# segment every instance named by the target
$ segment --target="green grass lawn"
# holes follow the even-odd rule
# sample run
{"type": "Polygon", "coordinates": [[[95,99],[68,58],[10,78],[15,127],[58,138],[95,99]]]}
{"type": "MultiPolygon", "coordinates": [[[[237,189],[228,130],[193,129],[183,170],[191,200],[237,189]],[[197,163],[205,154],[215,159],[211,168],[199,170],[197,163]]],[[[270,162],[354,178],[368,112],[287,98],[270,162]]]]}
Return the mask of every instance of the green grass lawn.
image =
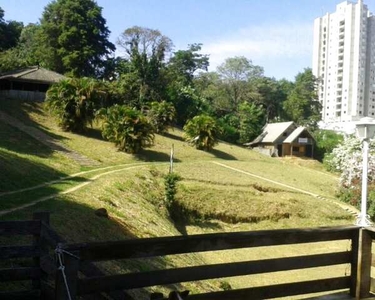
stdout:
{"type": "MultiPolygon", "coordinates": [[[[138,237],[151,237],[210,232],[328,226],[351,224],[353,217],[334,203],[305,194],[219,165],[215,162],[332,199],[336,196],[337,177],[325,171],[319,163],[310,160],[269,158],[248,149],[221,142],[212,152],[197,151],[184,141],[182,130],[176,129],[163,136],[156,134],[155,145],[136,156],[118,151],[113,144],[103,140],[96,126],[83,135],[64,132],[59,129],[52,118],[42,110],[41,104],[20,103],[7,101],[0,108],[28,125],[37,127],[71,149],[101,163],[95,167],[83,167],[66,157],[51,151],[45,146],[22,132],[0,122],[0,168],[5,171],[0,174],[0,210],[8,209],[32,202],[42,197],[51,196],[50,199],[25,209],[1,216],[1,220],[14,220],[29,219],[34,211],[46,210],[51,212],[51,225],[70,242],[115,240],[138,237]],[[175,152],[174,169],[181,177],[176,198],[176,216],[182,216],[177,220],[172,220],[165,205],[163,176],[168,172],[169,153],[173,144],[175,152]],[[29,187],[70,175],[78,172],[74,177],[20,193],[1,195],[1,193],[29,187]],[[105,208],[109,214],[109,219],[98,217],[94,211],[99,208],[105,208]]],[[[101,264],[102,268],[115,273],[138,269],[180,266],[228,261],[235,259],[259,259],[265,252],[259,249],[176,256],[150,262],[115,263],[111,262],[101,264]]],[[[269,251],[278,256],[294,255],[308,251],[329,251],[339,247],[347,247],[343,245],[307,245],[289,249],[278,247],[269,251]]],[[[255,286],[269,282],[270,277],[262,276],[222,279],[234,287],[255,286]]],[[[313,277],[323,273],[336,272],[340,277],[348,266],[341,266],[333,271],[317,270],[309,275],[292,272],[281,275],[280,280],[293,280],[313,277]]],[[[185,284],[178,287],[198,291],[219,289],[221,279],[207,282],[185,284]]],[[[145,291],[139,291],[139,299],[145,296],[145,291]]]]}

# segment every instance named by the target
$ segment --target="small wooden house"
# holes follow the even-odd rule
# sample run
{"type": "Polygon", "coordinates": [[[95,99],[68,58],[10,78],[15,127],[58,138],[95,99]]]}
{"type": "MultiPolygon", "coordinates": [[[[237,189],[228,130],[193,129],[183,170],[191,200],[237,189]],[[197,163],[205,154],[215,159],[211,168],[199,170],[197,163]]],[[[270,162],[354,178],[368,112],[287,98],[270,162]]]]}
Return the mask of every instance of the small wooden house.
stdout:
{"type": "Polygon", "coordinates": [[[18,70],[12,71],[0,74],[0,95],[10,98],[33,101],[43,101],[45,98],[45,94],[49,87],[54,83],[56,83],[65,78],[65,76],[55,72],[36,66],[18,70]]]}
{"type": "Polygon", "coordinates": [[[263,128],[263,132],[253,141],[244,145],[246,145],[264,154],[277,157],[288,156],[308,157],[312,158],[314,149],[315,140],[305,127],[299,127],[293,122],[283,122],[279,123],[272,123],[268,124],[263,128]]]}

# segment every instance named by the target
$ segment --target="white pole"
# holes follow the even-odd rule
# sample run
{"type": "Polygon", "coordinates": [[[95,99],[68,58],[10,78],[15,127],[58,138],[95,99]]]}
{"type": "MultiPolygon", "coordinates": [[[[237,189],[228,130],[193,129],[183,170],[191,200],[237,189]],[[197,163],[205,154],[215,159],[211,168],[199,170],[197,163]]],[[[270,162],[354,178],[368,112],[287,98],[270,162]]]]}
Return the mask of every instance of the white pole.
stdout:
{"type": "Polygon", "coordinates": [[[369,145],[369,141],[366,137],[363,140],[363,164],[362,179],[362,183],[361,204],[361,210],[359,218],[358,222],[357,220],[357,225],[364,227],[372,225],[371,224],[371,223],[367,218],[367,196],[368,174],[368,161],[369,145]]]}
{"type": "Polygon", "coordinates": [[[174,148],[174,144],[172,144],[170,155],[170,166],[169,173],[173,173],[173,164],[174,148]]]}

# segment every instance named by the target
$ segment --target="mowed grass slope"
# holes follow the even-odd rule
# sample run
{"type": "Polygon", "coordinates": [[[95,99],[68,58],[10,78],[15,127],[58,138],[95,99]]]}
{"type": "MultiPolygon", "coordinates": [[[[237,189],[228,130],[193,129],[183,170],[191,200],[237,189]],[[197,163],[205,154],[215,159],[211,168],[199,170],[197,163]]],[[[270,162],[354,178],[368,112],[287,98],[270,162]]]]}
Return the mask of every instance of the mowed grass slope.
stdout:
{"type": "MultiPolygon", "coordinates": [[[[180,208],[196,219],[216,219],[229,223],[245,222],[254,223],[269,220],[277,223],[281,220],[287,220],[291,227],[298,227],[300,220],[303,224],[322,225],[345,221],[349,222],[350,215],[326,201],[303,193],[301,190],[329,198],[334,198],[338,178],[325,171],[319,164],[301,160],[269,158],[250,150],[222,142],[211,152],[198,151],[184,141],[182,131],[178,129],[172,130],[164,136],[156,135],[154,147],[145,150],[140,154],[135,156],[118,151],[113,144],[101,139],[98,129],[93,128],[85,136],[64,132],[58,128],[54,119],[44,112],[40,103],[32,103],[12,102],[8,100],[0,108],[23,122],[43,130],[70,148],[101,163],[90,168],[84,168],[68,158],[50,150],[24,133],[0,122],[0,132],[2,139],[0,150],[4,157],[1,162],[8,167],[10,176],[2,175],[2,183],[1,189],[5,191],[32,186],[38,183],[51,181],[81,171],[80,175],[33,190],[14,194],[0,196],[0,209],[7,209],[31,202],[38,198],[65,191],[69,188],[87,183],[95,187],[98,176],[115,170],[126,175],[128,171],[125,166],[132,164],[162,165],[163,170],[167,172],[170,149],[173,144],[175,155],[175,170],[182,178],[177,199],[180,208]],[[13,162],[13,157],[19,159],[13,162]]],[[[92,197],[93,193],[88,193],[87,197],[92,197]]]]}
{"type": "MultiPolygon", "coordinates": [[[[82,136],[61,131],[50,116],[43,111],[40,104],[7,102],[0,108],[28,125],[39,128],[71,149],[98,162],[98,166],[84,167],[59,153],[53,152],[26,134],[0,122],[0,132],[2,139],[0,146],[0,164],[6,166],[8,175],[0,175],[0,191],[11,191],[58,179],[76,173],[74,177],[19,193],[0,194],[0,211],[36,201],[42,197],[50,196],[50,198],[33,206],[0,216],[0,220],[14,220],[29,219],[34,211],[46,210],[51,212],[51,225],[70,242],[99,241],[212,232],[343,225],[352,223],[353,217],[331,201],[311,196],[292,188],[301,189],[333,200],[338,178],[325,172],[319,163],[298,159],[281,159],[269,158],[247,149],[221,142],[211,153],[196,150],[183,141],[183,133],[178,128],[163,136],[156,135],[155,146],[135,156],[118,151],[113,144],[103,140],[96,125],[82,136]],[[176,197],[175,215],[181,217],[173,220],[166,208],[163,176],[168,173],[170,148],[174,144],[175,158],[174,170],[181,176],[176,197]],[[100,217],[94,213],[99,207],[108,210],[108,218],[100,217]],[[277,181],[283,185],[270,182],[266,179],[277,181]]],[[[240,259],[260,259],[264,252],[261,248],[257,254],[244,249],[238,252],[220,252],[217,256],[206,254],[182,255],[147,261],[113,262],[103,263],[101,267],[111,273],[120,273],[135,270],[147,270],[170,267],[195,265],[240,259]]],[[[266,283],[268,278],[262,276],[255,278],[234,278],[175,286],[179,289],[187,288],[194,292],[219,289],[229,283],[234,287],[254,286],[266,283]]],[[[288,251],[281,247],[271,251],[275,255],[280,257],[295,253],[306,251],[310,245],[288,251]]],[[[335,245],[316,245],[314,249],[335,250],[335,245]]],[[[145,290],[134,293],[135,299],[146,299],[145,290]]],[[[294,280],[296,274],[281,275],[287,281],[294,280]]]]}

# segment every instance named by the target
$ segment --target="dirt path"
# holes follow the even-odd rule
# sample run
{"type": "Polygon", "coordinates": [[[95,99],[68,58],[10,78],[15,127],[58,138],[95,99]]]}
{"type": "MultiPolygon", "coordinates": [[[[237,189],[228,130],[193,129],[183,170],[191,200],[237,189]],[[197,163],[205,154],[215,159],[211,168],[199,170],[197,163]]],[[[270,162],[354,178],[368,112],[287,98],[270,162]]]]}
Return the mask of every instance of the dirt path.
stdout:
{"type": "Polygon", "coordinates": [[[282,183],[274,180],[257,175],[252,173],[235,168],[218,162],[212,161],[212,163],[231,170],[237,172],[253,177],[259,179],[269,182],[273,184],[281,186],[298,192],[301,193],[309,195],[313,197],[325,200],[338,206],[346,211],[351,214],[357,216],[359,212],[355,207],[346,204],[335,200],[329,199],[317,194],[301,189],[282,183]]]}
{"type": "MultiPolygon", "coordinates": [[[[54,198],[60,195],[63,195],[71,193],[76,191],[92,183],[96,180],[103,176],[132,169],[140,167],[144,167],[149,165],[145,164],[142,164],[144,165],[129,166],[125,168],[113,170],[96,175],[84,182],[78,185],[64,191],[60,192],[40,198],[33,201],[29,203],[15,207],[13,208],[0,211],[0,216],[1,216],[20,210],[33,206],[37,204],[54,198]]],[[[82,172],[80,173],[85,173],[90,172],[88,171],[86,172],[82,172]]]]}
{"type": "Polygon", "coordinates": [[[58,152],[71,159],[75,161],[79,164],[83,166],[95,166],[100,164],[100,163],[85,156],[75,151],[68,148],[62,143],[40,130],[34,127],[26,125],[17,119],[5,113],[0,111],[0,121],[12,126],[22,131],[37,140],[51,149],[58,152]]]}
{"type": "Polygon", "coordinates": [[[46,182],[30,187],[17,190],[13,191],[5,192],[0,193],[0,197],[4,196],[9,195],[15,194],[32,190],[57,183],[59,183],[73,178],[91,173],[105,170],[110,169],[128,166],[126,167],[133,166],[141,166],[145,164],[140,163],[136,163],[134,164],[124,164],[105,167],[98,168],[73,174],[68,176],[62,177],[58,179],[46,182]]]}

